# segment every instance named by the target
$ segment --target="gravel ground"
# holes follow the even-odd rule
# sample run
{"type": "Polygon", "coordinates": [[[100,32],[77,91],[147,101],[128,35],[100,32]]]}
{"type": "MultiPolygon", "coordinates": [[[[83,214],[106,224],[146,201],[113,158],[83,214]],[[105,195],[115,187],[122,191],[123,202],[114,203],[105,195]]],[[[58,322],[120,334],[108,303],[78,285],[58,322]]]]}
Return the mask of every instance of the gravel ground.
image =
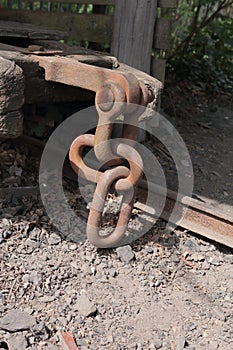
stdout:
{"type": "MultiPolygon", "coordinates": [[[[213,350],[231,350],[233,346],[232,312],[233,298],[233,256],[230,250],[213,244],[178,228],[171,234],[164,233],[164,222],[159,222],[149,233],[131,245],[120,249],[104,250],[94,248],[89,242],[75,243],[63,239],[50,223],[39,198],[37,196],[18,199],[12,196],[0,200],[0,349],[52,349],[61,349],[59,331],[69,331],[73,336],[79,349],[114,349],[213,350]]],[[[14,148],[9,141],[0,145],[0,187],[32,185],[37,185],[38,161],[31,158],[29,150],[25,147],[14,148]]],[[[85,204],[77,202],[77,195],[69,182],[66,183],[68,197],[81,207],[80,213],[86,214],[85,204]]]]}

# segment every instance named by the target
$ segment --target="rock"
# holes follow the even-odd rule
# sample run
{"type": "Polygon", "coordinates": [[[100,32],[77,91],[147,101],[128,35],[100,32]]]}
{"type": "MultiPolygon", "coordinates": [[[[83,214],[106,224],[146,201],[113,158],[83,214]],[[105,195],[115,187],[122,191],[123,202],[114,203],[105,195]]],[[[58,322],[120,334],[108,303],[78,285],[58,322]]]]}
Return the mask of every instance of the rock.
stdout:
{"type": "Polygon", "coordinates": [[[8,345],[5,341],[1,340],[0,341],[0,350],[3,350],[8,349],[8,345]]]}
{"type": "Polygon", "coordinates": [[[77,249],[77,244],[75,243],[69,245],[69,250],[73,251],[77,249]]]}
{"type": "Polygon", "coordinates": [[[39,323],[34,325],[31,330],[33,333],[34,338],[38,341],[43,340],[43,341],[48,339],[49,337],[49,331],[46,326],[44,322],[42,321],[39,323]]]}
{"type": "Polygon", "coordinates": [[[131,262],[134,258],[135,256],[133,251],[132,250],[131,246],[128,245],[126,246],[116,248],[116,250],[117,254],[121,261],[127,264],[131,262]]]}
{"type": "Polygon", "coordinates": [[[218,319],[224,322],[226,321],[226,317],[225,313],[220,310],[216,308],[214,308],[212,312],[213,316],[218,319]]]}
{"type": "Polygon", "coordinates": [[[162,342],[158,340],[154,342],[149,345],[149,349],[157,349],[155,350],[160,349],[162,348],[162,342]]]}
{"type": "Polygon", "coordinates": [[[197,244],[192,240],[188,239],[184,244],[184,246],[187,250],[187,247],[189,251],[192,252],[198,252],[199,248],[197,244]]]}
{"type": "Polygon", "coordinates": [[[77,300],[75,305],[74,306],[74,311],[76,311],[77,310],[80,314],[81,315],[85,317],[88,317],[93,315],[96,314],[97,310],[95,306],[88,298],[85,293],[82,293],[81,295],[77,297],[77,300]]]}
{"type": "Polygon", "coordinates": [[[92,275],[92,271],[90,266],[86,264],[83,264],[82,269],[81,267],[81,271],[85,274],[83,275],[89,276],[87,275],[92,275]]]}
{"type": "Polygon", "coordinates": [[[23,334],[16,334],[18,335],[13,335],[7,340],[8,348],[10,350],[23,350],[23,349],[27,348],[28,344],[26,338],[23,334]]]}
{"type": "Polygon", "coordinates": [[[220,259],[216,256],[212,257],[210,257],[209,262],[212,266],[213,265],[217,266],[221,265],[221,263],[220,259]]]}
{"type": "Polygon", "coordinates": [[[32,271],[32,272],[29,276],[29,282],[30,282],[35,285],[39,285],[40,284],[42,280],[42,276],[36,271],[32,271]]]}
{"type": "Polygon", "coordinates": [[[210,340],[208,346],[209,344],[209,349],[214,350],[215,350],[219,349],[219,345],[217,341],[214,341],[210,340]]]}
{"type": "Polygon", "coordinates": [[[186,341],[184,336],[183,335],[179,335],[176,340],[176,350],[182,350],[186,347],[185,346],[186,341]]]}
{"type": "Polygon", "coordinates": [[[205,260],[205,256],[199,253],[193,253],[189,258],[188,256],[188,260],[191,260],[196,262],[203,261],[205,260]]]}
{"type": "Polygon", "coordinates": [[[211,251],[211,249],[210,245],[205,245],[201,244],[199,247],[200,252],[206,252],[211,251]]]}
{"type": "Polygon", "coordinates": [[[44,296],[39,299],[39,301],[44,303],[48,303],[52,302],[56,299],[55,296],[44,295],[44,296]]]}
{"type": "Polygon", "coordinates": [[[230,255],[225,255],[224,258],[224,262],[231,264],[233,264],[233,254],[228,254],[230,255]]]}
{"type": "Polygon", "coordinates": [[[76,262],[75,261],[71,261],[70,266],[78,270],[80,269],[80,265],[76,262]]]}
{"type": "Polygon", "coordinates": [[[36,321],[34,317],[23,311],[16,309],[12,309],[14,310],[9,311],[5,316],[0,319],[0,329],[7,330],[5,331],[15,332],[23,330],[27,330],[31,328],[35,325],[36,321]]]}
{"type": "Polygon", "coordinates": [[[61,242],[61,238],[58,234],[54,233],[51,233],[48,238],[47,240],[49,245],[56,245],[60,243],[61,242]]]}
{"type": "Polygon", "coordinates": [[[209,270],[210,268],[210,264],[205,260],[202,264],[202,269],[205,270],[209,270]]]}
{"type": "Polygon", "coordinates": [[[151,247],[146,247],[145,250],[147,254],[153,254],[154,253],[154,249],[151,247]]]}
{"type": "Polygon", "coordinates": [[[36,241],[37,241],[41,232],[41,230],[39,228],[35,227],[33,229],[29,234],[30,239],[36,241]]]}

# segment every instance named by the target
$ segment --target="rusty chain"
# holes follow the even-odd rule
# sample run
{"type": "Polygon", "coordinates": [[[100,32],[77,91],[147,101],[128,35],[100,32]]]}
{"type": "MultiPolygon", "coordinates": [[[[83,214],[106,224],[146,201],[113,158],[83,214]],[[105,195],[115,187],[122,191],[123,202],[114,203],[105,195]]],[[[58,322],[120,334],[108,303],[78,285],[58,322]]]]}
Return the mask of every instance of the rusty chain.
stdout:
{"type": "Polygon", "coordinates": [[[91,243],[98,247],[105,248],[116,246],[121,244],[126,233],[132,210],[134,204],[135,190],[142,175],[143,171],[143,162],[140,155],[133,146],[136,139],[138,120],[142,110],[137,105],[146,106],[151,98],[150,92],[144,84],[139,82],[133,75],[129,74],[126,76],[120,75],[111,80],[107,80],[96,93],[96,107],[99,117],[95,135],[89,134],[81,135],[74,140],[70,148],[69,157],[73,170],[78,174],[88,180],[97,184],[90,210],[87,225],[87,237],[91,243]],[[119,215],[116,227],[110,233],[103,235],[101,233],[102,216],[107,195],[111,187],[114,188],[118,194],[123,194],[119,215]],[[103,172],[89,167],[83,162],[83,150],[85,146],[93,147],[95,155],[100,164],[113,168],[108,169],[103,172]],[[120,116],[124,116],[123,128],[120,142],[116,140],[111,140],[112,136],[113,122],[120,116]],[[124,159],[128,162],[129,168],[123,165],[124,159]]]}

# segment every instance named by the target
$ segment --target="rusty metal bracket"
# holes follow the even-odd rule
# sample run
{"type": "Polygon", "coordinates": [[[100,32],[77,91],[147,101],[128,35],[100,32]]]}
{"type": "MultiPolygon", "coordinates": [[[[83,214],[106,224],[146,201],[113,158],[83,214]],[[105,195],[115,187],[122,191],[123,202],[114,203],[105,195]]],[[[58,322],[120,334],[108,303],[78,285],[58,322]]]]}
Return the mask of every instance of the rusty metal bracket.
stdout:
{"type": "Polygon", "coordinates": [[[145,107],[153,98],[151,92],[145,84],[139,81],[133,74],[127,73],[122,73],[109,69],[88,65],[67,57],[63,57],[51,56],[53,57],[31,55],[31,57],[38,62],[39,66],[45,69],[45,80],[83,88],[96,92],[95,102],[97,111],[99,115],[99,119],[95,135],[84,135],[80,136],[72,143],[69,154],[71,164],[74,171],[80,175],[93,182],[97,183],[97,185],[89,215],[87,227],[87,235],[89,239],[94,245],[104,248],[117,245],[126,231],[134,203],[135,189],[142,175],[143,169],[142,159],[136,150],[131,147],[132,143],[136,138],[138,121],[141,111],[138,107],[138,105],[145,107]],[[102,214],[106,197],[109,190],[114,182],[116,190],[123,192],[123,199],[116,228],[107,237],[103,237],[99,234],[101,224],[102,214]],[[101,165],[115,166],[115,168],[102,173],[86,166],[82,160],[82,151],[85,146],[90,146],[94,147],[94,151],[97,159],[101,165]],[[124,115],[123,138],[128,140],[113,146],[108,142],[112,137],[112,131],[114,119],[124,115]],[[121,166],[122,160],[118,158],[120,156],[128,161],[130,167],[130,171],[125,167],[121,166]]]}

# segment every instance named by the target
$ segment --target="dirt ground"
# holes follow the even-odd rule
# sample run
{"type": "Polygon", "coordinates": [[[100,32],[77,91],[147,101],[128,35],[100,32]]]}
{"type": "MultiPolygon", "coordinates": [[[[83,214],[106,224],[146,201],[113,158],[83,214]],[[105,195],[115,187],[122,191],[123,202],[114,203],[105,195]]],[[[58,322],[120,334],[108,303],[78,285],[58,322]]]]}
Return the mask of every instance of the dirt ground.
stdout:
{"type": "MultiPolygon", "coordinates": [[[[164,233],[164,223],[160,220],[149,233],[125,249],[96,249],[89,242],[75,243],[62,238],[50,222],[39,198],[35,196],[20,198],[8,196],[0,199],[0,349],[18,350],[61,349],[59,331],[69,331],[73,336],[79,349],[142,350],[156,349],[169,350],[231,350],[233,346],[233,278],[233,253],[230,249],[211,242],[184,230],[177,228],[173,234],[164,233]]],[[[232,151],[233,120],[232,103],[229,97],[219,96],[214,102],[208,101],[201,87],[183,88],[171,84],[167,84],[162,105],[163,114],[176,126],[184,139],[192,157],[195,176],[195,193],[233,205],[233,189],[232,178],[233,174],[232,151]]],[[[0,144],[0,187],[37,185],[38,169],[38,160],[33,159],[27,147],[17,147],[11,142],[7,141],[0,144]]],[[[65,185],[68,197],[73,205],[79,209],[79,214],[86,217],[87,211],[85,204],[81,200],[74,185],[67,181],[65,185]]],[[[151,148],[151,139],[147,146],[151,148]]]]}
{"type": "Polygon", "coordinates": [[[193,164],[194,170],[194,193],[222,202],[233,206],[233,143],[232,139],[233,135],[233,99],[228,95],[221,95],[211,98],[206,96],[202,85],[198,86],[183,85],[179,86],[176,84],[167,82],[162,102],[162,109],[166,117],[170,120],[180,133],[184,140],[189,150],[193,164]]]}

